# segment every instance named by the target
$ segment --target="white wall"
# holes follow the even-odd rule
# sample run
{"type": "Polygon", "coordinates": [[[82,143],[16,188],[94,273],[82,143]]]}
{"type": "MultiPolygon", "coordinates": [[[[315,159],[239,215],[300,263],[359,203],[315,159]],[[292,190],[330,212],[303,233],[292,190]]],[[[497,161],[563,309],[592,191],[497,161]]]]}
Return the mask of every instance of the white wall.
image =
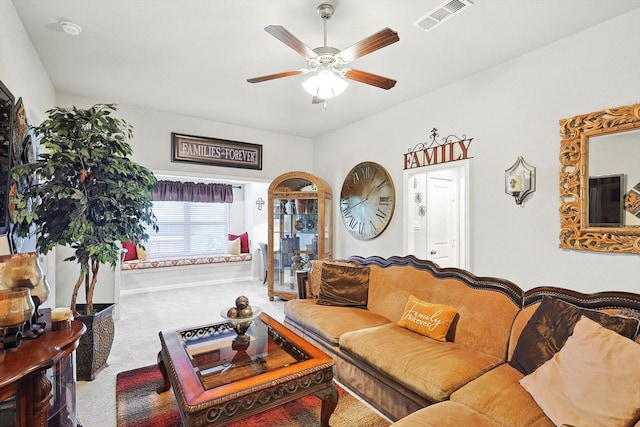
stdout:
{"type": "MultiPolygon", "coordinates": [[[[638,255],[559,250],[559,120],[579,114],[640,102],[640,25],[640,9],[461,81],[319,138],[314,147],[314,169],[316,174],[327,180],[338,194],[346,173],[356,163],[367,160],[379,162],[389,170],[395,181],[398,200],[405,190],[402,180],[402,156],[409,148],[427,140],[430,129],[436,126],[442,135],[455,134],[474,138],[469,153],[471,160],[471,195],[470,270],[476,274],[507,278],[525,289],[543,285],[563,286],[584,292],[615,290],[640,291],[640,285],[636,273],[640,265],[638,255]],[[537,168],[537,191],[527,199],[523,208],[516,206],[513,199],[504,193],[504,172],[520,155],[537,168]]],[[[359,242],[347,233],[338,216],[336,220],[334,252],[338,258],[355,254],[389,256],[403,253],[403,207],[397,202],[394,218],[386,231],[374,241],[359,242]]],[[[334,211],[339,213],[337,195],[334,211]]]]}
{"type": "MultiPolygon", "coordinates": [[[[403,207],[399,204],[391,224],[382,236],[370,242],[359,242],[346,233],[338,216],[339,191],[346,172],[359,161],[370,160],[383,164],[395,178],[397,195],[402,195],[402,156],[409,147],[426,140],[431,127],[437,127],[442,133],[465,134],[474,138],[471,148],[471,251],[470,270],[479,275],[506,277],[526,289],[539,285],[558,285],[586,292],[615,289],[640,292],[640,285],[634,275],[639,265],[637,255],[591,253],[558,250],[559,218],[558,174],[559,166],[559,119],[612,107],[640,102],[639,10],[630,13],[444,88],[422,96],[383,113],[324,136],[315,141],[122,105],[120,114],[134,126],[133,159],[157,172],[165,171],[223,179],[241,179],[266,184],[280,174],[293,170],[309,171],[327,180],[336,192],[334,255],[340,258],[354,254],[390,256],[402,253],[403,207]],[[170,135],[172,131],[260,144],[264,146],[263,171],[257,171],[170,162],[170,135]],[[521,209],[503,191],[503,173],[519,155],[537,168],[537,190],[521,209]],[[315,154],[292,160],[291,152],[311,152],[315,154]]],[[[56,98],[53,87],[26,34],[11,2],[0,0],[0,78],[17,97],[23,96],[29,123],[39,123],[44,117],[44,111],[54,105],[90,106],[94,101],[62,94],[56,98]]],[[[260,212],[255,205],[253,211],[256,227],[254,245],[265,235],[266,207],[260,212]]],[[[246,197],[248,205],[261,196],[266,201],[266,189],[260,188],[246,197]]]]}
{"type": "MultiPolygon", "coordinates": [[[[16,101],[22,98],[29,124],[39,124],[45,116],[45,112],[55,104],[55,91],[53,86],[13,6],[11,1],[0,1],[0,59],[0,79],[14,96],[16,101]]],[[[51,307],[56,305],[55,296],[56,292],[55,263],[55,257],[52,252],[51,263],[41,257],[41,264],[52,289],[51,295],[44,306],[51,307]]]]}
{"type": "MultiPolygon", "coordinates": [[[[212,178],[269,182],[280,174],[294,170],[311,170],[313,163],[310,156],[299,156],[292,158],[291,153],[310,152],[313,148],[313,141],[310,139],[247,128],[126,105],[118,105],[117,116],[125,120],[133,126],[133,138],[130,142],[133,152],[131,159],[157,173],[168,171],[189,176],[200,176],[212,178]],[[176,162],[171,162],[171,132],[218,138],[263,145],[263,170],[255,170],[176,162]]],[[[74,106],[85,108],[99,102],[109,102],[109,100],[93,100],[59,93],[56,100],[57,106],[74,106]]]]}
{"type": "Polygon", "coordinates": [[[245,224],[252,224],[253,233],[250,237],[250,251],[253,255],[252,276],[262,281],[266,267],[262,261],[262,255],[259,249],[259,243],[266,243],[268,240],[268,209],[267,207],[269,183],[258,182],[245,185],[245,202],[246,206],[245,215],[245,224]],[[260,199],[265,203],[260,205],[256,203],[260,199]]]}
{"type": "Polygon", "coordinates": [[[28,124],[38,124],[45,116],[45,112],[55,104],[55,90],[14,8],[11,1],[0,1],[0,53],[0,79],[8,88],[17,100],[22,97],[27,115],[28,124]]]}

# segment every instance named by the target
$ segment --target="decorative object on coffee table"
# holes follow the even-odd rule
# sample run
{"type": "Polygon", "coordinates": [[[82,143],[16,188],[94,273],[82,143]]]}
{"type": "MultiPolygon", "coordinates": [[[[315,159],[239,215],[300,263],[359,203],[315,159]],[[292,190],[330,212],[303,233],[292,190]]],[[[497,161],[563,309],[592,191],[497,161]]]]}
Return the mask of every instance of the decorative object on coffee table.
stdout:
{"type": "Polygon", "coordinates": [[[233,324],[233,328],[237,335],[233,342],[238,345],[249,343],[250,337],[246,335],[247,330],[263,310],[259,307],[256,306],[252,307],[249,303],[247,296],[239,296],[235,301],[235,306],[221,312],[221,316],[233,324]]]}

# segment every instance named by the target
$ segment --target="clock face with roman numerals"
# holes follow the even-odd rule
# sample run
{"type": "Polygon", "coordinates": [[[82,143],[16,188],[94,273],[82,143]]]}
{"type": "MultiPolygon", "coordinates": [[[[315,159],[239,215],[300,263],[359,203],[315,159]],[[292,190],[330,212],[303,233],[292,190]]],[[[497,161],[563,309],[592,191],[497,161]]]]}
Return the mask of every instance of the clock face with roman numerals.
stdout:
{"type": "Polygon", "coordinates": [[[356,238],[362,240],[369,240],[378,236],[386,229],[392,218],[395,206],[395,189],[392,178],[384,167],[374,162],[362,162],[351,169],[345,178],[341,191],[340,202],[341,215],[346,229],[356,238]]]}

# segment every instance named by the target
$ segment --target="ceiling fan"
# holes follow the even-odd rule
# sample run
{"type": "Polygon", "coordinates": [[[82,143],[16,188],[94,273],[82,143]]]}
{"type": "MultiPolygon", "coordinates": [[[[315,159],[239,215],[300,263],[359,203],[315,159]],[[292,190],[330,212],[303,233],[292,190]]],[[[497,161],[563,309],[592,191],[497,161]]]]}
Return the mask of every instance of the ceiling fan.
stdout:
{"type": "Polygon", "coordinates": [[[345,66],[356,59],[399,41],[398,34],[389,28],[385,28],[343,50],[338,49],[327,45],[327,22],[333,15],[335,8],[330,4],[323,3],[317,7],[317,14],[323,19],[324,31],[324,45],[312,50],[282,26],[278,25],[269,25],[264,30],[306,58],[308,64],[308,68],[283,72],[247,79],[251,83],[257,83],[275,79],[309,73],[314,73],[311,77],[303,82],[304,89],[313,96],[312,103],[326,103],[326,100],[338,95],[345,89],[348,83],[344,78],[378,87],[387,90],[395,86],[396,80],[363,71],[352,69],[345,66]]]}

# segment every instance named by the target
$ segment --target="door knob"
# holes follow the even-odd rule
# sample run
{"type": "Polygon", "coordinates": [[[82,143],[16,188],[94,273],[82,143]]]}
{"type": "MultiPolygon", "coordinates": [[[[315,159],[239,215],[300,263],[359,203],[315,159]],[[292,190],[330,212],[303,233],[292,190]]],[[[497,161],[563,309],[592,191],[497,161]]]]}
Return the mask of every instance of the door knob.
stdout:
{"type": "Polygon", "coordinates": [[[436,251],[435,250],[431,250],[430,253],[431,255],[435,255],[436,253],[436,251]]]}

